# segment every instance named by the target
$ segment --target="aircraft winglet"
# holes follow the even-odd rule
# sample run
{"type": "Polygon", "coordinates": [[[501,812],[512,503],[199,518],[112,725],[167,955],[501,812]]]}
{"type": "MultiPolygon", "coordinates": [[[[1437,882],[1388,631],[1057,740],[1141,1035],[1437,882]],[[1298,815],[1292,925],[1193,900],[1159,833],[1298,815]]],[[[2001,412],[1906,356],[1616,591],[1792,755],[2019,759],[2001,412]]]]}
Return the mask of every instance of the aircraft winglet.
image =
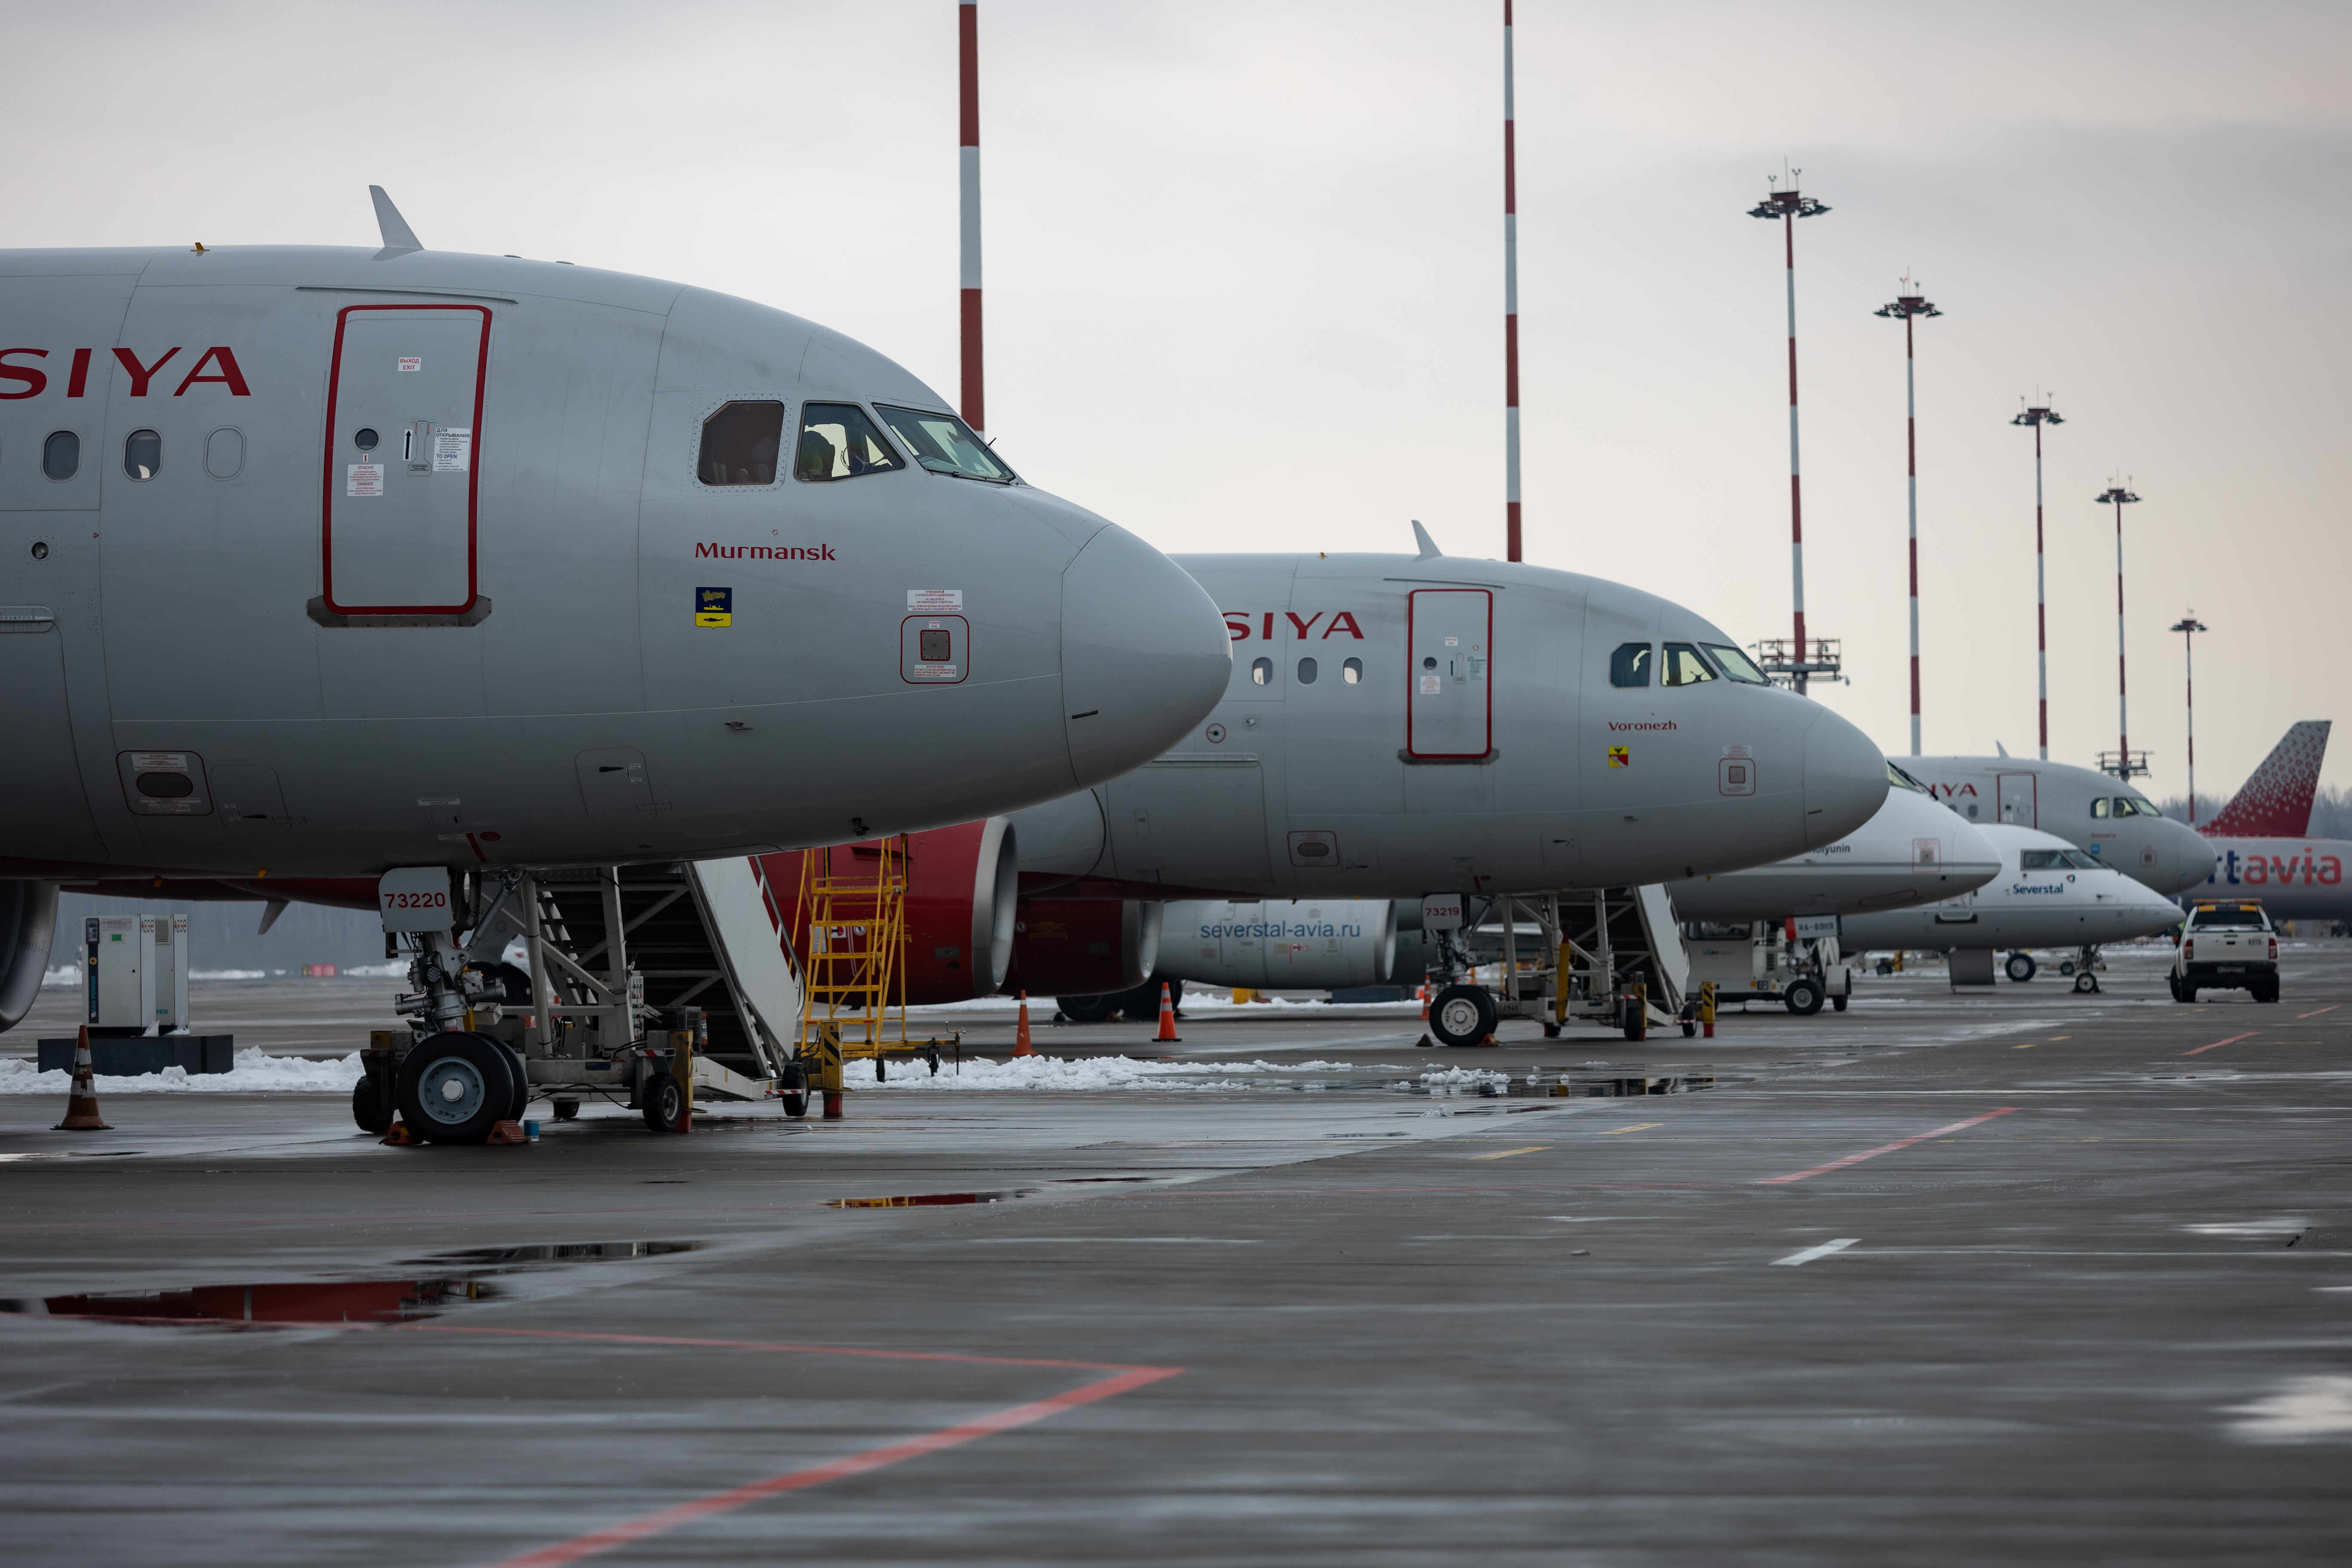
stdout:
{"type": "Polygon", "coordinates": [[[1412,526],[1419,546],[1418,558],[1423,560],[1442,557],[1443,552],[1419,521],[1413,519],[1412,526]]]}
{"type": "Polygon", "coordinates": [[[383,254],[399,254],[424,249],[421,242],[382,185],[370,184],[369,189],[379,225],[383,246],[383,254]]]}

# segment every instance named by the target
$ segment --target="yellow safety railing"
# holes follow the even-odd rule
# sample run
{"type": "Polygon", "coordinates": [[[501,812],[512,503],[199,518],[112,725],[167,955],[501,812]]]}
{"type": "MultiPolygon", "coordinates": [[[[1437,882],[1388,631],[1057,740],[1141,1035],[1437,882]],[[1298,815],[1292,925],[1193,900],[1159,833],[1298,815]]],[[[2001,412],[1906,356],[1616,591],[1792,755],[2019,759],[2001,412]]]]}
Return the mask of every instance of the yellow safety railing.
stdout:
{"type": "Polygon", "coordinates": [[[820,1026],[832,1025],[845,1057],[874,1057],[889,1048],[907,1049],[905,986],[907,844],[904,837],[883,840],[873,857],[852,850],[847,875],[835,872],[835,851],[816,850],[803,854],[793,929],[808,931],[807,952],[802,954],[803,1001],[798,1044],[804,1047],[815,1041],[820,1026]]]}

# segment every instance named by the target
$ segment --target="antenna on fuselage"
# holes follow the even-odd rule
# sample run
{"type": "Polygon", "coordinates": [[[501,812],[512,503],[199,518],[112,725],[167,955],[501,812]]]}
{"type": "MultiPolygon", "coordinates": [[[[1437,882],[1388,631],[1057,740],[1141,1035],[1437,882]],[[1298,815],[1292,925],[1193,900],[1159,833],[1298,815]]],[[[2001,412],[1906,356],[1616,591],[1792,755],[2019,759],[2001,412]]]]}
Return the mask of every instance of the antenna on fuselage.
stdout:
{"type": "Polygon", "coordinates": [[[404,254],[425,248],[407,222],[382,186],[371,184],[369,189],[379,225],[383,247],[378,257],[404,254]]]}
{"type": "Polygon", "coordinates": [[[1443,557],[1443,552],[1422,524],[1416,520],[1412,520],[1412,525],[1419,548],[1418,558],[1423,560],[1443,557]]]}

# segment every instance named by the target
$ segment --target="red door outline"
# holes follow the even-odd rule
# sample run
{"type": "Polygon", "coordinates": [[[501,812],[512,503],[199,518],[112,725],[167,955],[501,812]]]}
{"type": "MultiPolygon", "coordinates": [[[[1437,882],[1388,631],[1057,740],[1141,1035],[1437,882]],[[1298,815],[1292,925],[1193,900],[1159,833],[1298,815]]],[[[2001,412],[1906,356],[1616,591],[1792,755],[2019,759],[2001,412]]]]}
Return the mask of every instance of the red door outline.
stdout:
{"type": "Polygon", "coordinates": [[[472,608],[478,595],[477,569],[477,510],[481,449],[481,425],[491,312],[488,306],[452,302],[347,306],[339,311],[330,367],[322,467],[321,563],[323,601],[327,609],[340,615],[462,615],[472,608]],[[348,318],[358,312],[395,310],[474,310],[481,316],[481,331],[477,367],[472,443],[467,469],[467,595],[463,602],[448,605],[348,606],[336,601],[332,568],[332,521],[338,443],[337,404],[340,389],[340,364],[348,318]]]}
{"type": "Polygon", "coordinates": [[[1416,589],[1408,593],[1408,632],[1406,648],[1408,665],[1407,700],[1407,756],[1413,758],[1483,758],[1492,751],[1492,696],[1494,686],[1493,591],[1466,587],[1416,589]],[[1419,598],[1423,593],[1476,594],[1484,595],[1486,673],[1483,729],[1484,742],[1475,752],[1423,752],[1418,747],[1412,730],[1412,679],[1419,671],[1412,662],[1418,647],[1416,619],[1419,598]]]}

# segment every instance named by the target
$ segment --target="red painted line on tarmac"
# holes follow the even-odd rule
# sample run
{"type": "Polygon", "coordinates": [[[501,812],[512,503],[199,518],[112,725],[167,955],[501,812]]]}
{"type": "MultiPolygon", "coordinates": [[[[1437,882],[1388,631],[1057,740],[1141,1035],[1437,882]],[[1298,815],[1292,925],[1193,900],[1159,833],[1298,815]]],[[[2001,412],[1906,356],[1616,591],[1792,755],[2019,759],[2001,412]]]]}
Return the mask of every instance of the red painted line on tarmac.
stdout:
{"type": "Polygon", "coordinates": [[[2250,1031],[2240,1035],[2235,1036],[2182,1053],[2182,1057],[2192,1057],[2222,1046],[2230,1045],[2252,1037],[2260,1031],[2250,1031]]]}
{"type": "Polygon", "coordinates": [[[2015,1111],[2022,1108],[2003,1108],[1927,1131],[1842,1158],[1802,1171],[1760,1180],[1755,1184],[1786,1184],[1849,1166],[1928,1140],[1948,1135],[2015,1111]]]}
{"type": "Polygon", "coordinates": [[[712,1493],[500,1561],[495,1568],[554,1568],[634,1544],[691,1522],[777,1496],[878,1470],[1042,1421],[1181,1374],[1183,1369],[922,1352],[551,1331],[466,1329],[436,1325],[404,1331],[468,1333],[877,1357],[893,1359],[1111,1370],[1113,1374],[1068,1391],[992,1412],[971,1420],[819,1465],[712,1493]]]}
{"type": "Polygon", "coordinates": [[[2330,1005],[2329,1006],[2321,1008],[2306,1014],[2297,1016],[2297,1020],[2306,1019],[2336,1009],[2342,1005],[2330,1005]]]}

